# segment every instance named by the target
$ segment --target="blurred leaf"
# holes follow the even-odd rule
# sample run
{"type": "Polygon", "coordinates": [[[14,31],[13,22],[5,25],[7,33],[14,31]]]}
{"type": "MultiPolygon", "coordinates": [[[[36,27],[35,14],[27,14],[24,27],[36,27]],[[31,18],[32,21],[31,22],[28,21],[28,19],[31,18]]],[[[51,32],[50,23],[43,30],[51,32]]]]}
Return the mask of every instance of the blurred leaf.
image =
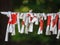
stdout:
{"type": "Polygon", "coordinates": [[[20,12],[27,12],[31,9],[27,6],[21,6],[20,8],[16,9],[15,10],[15,11],[20,12]]]}

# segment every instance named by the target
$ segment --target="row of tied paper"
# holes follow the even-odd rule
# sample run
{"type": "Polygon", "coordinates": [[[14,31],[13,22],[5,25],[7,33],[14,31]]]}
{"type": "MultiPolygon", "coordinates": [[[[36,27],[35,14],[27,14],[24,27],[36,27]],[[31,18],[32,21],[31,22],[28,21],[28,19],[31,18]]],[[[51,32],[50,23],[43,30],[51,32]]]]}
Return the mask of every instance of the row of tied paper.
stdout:
{"type": "Polygon", "coordinates": [[[16,33],[15,32],[15,26],[17,23],[18,27],[18,31],[19,33],[23,33],[28,34],[28,32],[33,32],[33,23],[35,23],[35,25],[39,25],[39,29],[37,30],[37,34],[43,34],[43,33],[44,20],[47,20],[46,33],[46,35],[51,35],[51,31],[53,34],[57,34],[57,37],[55,38],[59,39],[60,33],[60,13],[47,13],[49,14],[41,13],[30,13],[32,12],[25,13],[13,12],[7,11],[9,12],[1,12],[1,14],[7,15],[9,18],[6,31],[5,41],[8,41],[8,35],[10,32],[13,37],[16,33]],[[22,23],[22,26],[20,29],[20,24],[22,23]],[[22,19],[22,22],[21,22],[20,23],[20,19],[22,19]],[[57,25],[58,25],[58,26],[57,27],[57,25]],[[58,30],[57,31],[57,29],[58,29],[58,30]]]}

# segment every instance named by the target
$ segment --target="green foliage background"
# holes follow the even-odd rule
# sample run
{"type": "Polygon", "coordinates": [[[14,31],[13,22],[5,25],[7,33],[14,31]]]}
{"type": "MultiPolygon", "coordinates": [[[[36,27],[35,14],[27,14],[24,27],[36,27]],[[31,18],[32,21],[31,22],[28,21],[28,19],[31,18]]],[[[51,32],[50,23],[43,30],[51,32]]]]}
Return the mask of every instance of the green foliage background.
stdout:
{"type": "MultiPolygon", "coordinates": [[[[37,13],[40,12],[38,13],[44,12],[45,13],[49,13],[54,12],[52,13],[57,12],[58,12],[60,8],[59,6],[60,4],[60,0],[12,0],[13,6],[14,11],[21,12],[27,12],[31,9],[34,10],[32,11],[37,13]]],[[[28,40],[41,41],[41,43],[47,43],[47,44],[51,43],[51,41],[57,40],[55,39],[56,35],[47,36],[45,35],[46,21],[44,23],[44,34],[40,35],[37,34],[37,31],[39,27],[39,25],[35,25],[34,23],[34,30],[33,28],[34,32],[32,33],[27,34],[29,35],[25,34],[20,34],[18,33],[17,24],[16,27],[16,35],[14,37],[13,35],[11,39],[13,40],[11,41],[21,41],[28,40]]],[[[21,19],[20,21],[22,21],[21,19]]],[[[59,40],[60,40],[60,39],[59,38],[59,40]]]]}

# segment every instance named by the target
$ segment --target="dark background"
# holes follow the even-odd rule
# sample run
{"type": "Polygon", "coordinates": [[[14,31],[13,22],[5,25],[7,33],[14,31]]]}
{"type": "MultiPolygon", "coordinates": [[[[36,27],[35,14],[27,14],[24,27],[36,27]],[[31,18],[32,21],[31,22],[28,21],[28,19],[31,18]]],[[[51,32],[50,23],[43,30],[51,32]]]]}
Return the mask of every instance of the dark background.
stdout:
{"type": "MultiPolygon", "coordinates": [[[[58,12],[60,10],[60,0],[43,0],[43,1],[41,0],[39,5],[39,3],[36,3],[36,0],[29,0],[29,2],[28,3],[23,3],[24,0],[0,0],[0,11],[14,11],[14,9],[19,9],[23,5],[23,6],[27,6],[30,7],[30,9],[33,9],[33,12],[45,12],[45,13],[48,13],[48,12],[50,13],[50,12],[53,12],[54,13],[54,12],[58,12]]],[[[5,39],[6,27],[7,26],[7,22],[8,22],[8,17],[4,15],[0,14],[0,45],[60,45],[60,39],[58,40],[55,38],[56,37],[56,35],[46,36],[45,35],[40,35],[40,41],[38,37],[39,37],[39,35],[35,35],[34,37],[33,35],[30,35],[28,40],[22,40],[22,41],[13,41],[11,40],[11,35],[9,35],[9,41],[8,42],[6,42],[4,40],[5,39]],[[47,42],[46,40],[48,40],[47,42]],[[41,38],[42,37],[42,38],[41,38]],[[44,37],[44,38],[43,37],[44,37]],[[43,39],[42,39],[43,38],[43,39]],[[47,38],[48,38],[48,39],[47,38]]],[[[23,39],[23,38],[20,38],[23,39]]]]}

